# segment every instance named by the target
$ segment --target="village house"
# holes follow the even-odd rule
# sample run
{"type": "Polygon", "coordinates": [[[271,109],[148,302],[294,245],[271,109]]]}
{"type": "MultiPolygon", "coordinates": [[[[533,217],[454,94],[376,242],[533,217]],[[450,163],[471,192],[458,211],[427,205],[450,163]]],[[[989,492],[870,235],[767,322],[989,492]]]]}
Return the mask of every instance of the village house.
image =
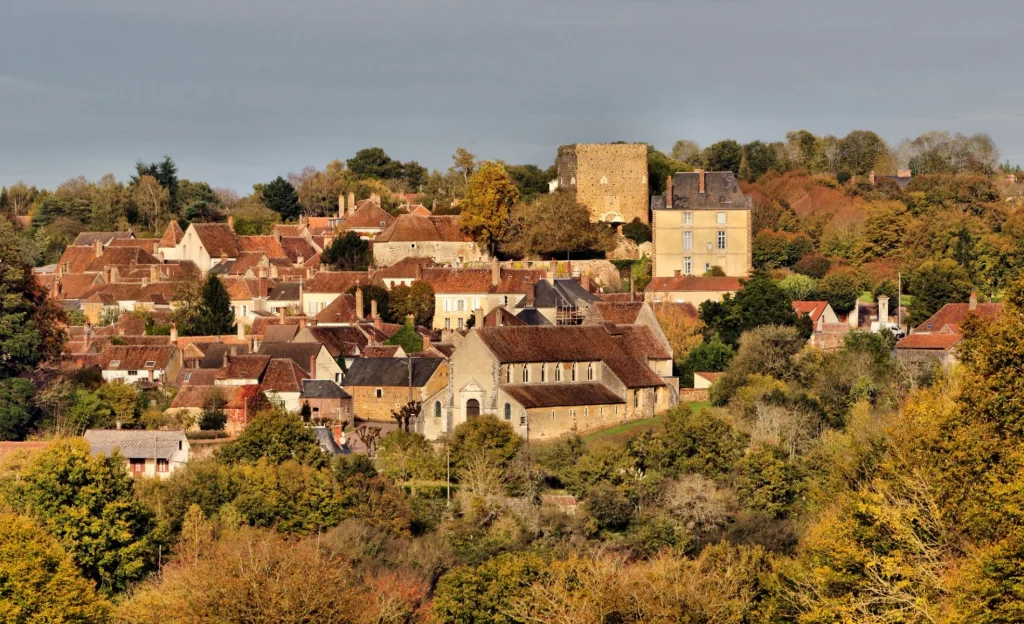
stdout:
{"type": "Polygon", "coordinates": [[[304,405],[308,405],[310,409],[310,420],[315,423],[322,422],[353,423],[353,399],[347,392],[336,384],[328,380],[303,380],[300,401],[304,405]]]}
{"type": "Polygon", "coordinates": [[[271,290],[267,298],[267,311],[273,315],[278,315],[283,312],[288,313],[293,313],[301,310],[301,285],[297,282],[280,282],[271,290]]]}
{"type": "Polygon", "coordinates": [[[191,223],[174,250],[175,259],[192,261],[199,268],[204,275],[218,263],[224,263],[237,259],[241,252],[238,238],[233,230],[233,221],[229,223],[191,223]]]}
{"type": "Polygon", "coordinates": [[[299,343],[320,343],[327,349],[329,354],[337,361],[344,361],[346,370],[351,367],[354,360],[359,357],[370,342],[369,336],[361,326],[307,326],[299,329],[291,341],[299,343]]]}
{"type": "Polygon", "coordinates": [[[515,305],[519,319],[530,325],[580,325],[589,312],[592,305],[601,299],[574,279],[561,278],[537,281],[515,305]]]}
{"type": "Polygon", "coordinates": [[[730,171],[708,172],[699,170],[668,176],[666,194],[652,197],[652,237],[655,249],[653,260],[653,277],[662,277],[703,275],[714,266],[722,268],[727,276],[745,277],[752,268],[751,217],[752,198],[741,191],[734,173],[730,171]]]}
{"type": "Polygon", "coordinates": [[[667,302],[676,303],[689,303],[697,307],[705,301],[722,301],[726,294],[735,295],[741,288],[740,279],[736,277],[719,277],[685,276],[680,274],[672,277],[654,277],[645,290],[645,300],[655,303],[667,302]]]}
{"type": "Polygon", "coordinates": [[[348,213],[339,225],[343,232],[352,231],[358,234],[364,240],[373,240],[384,231],[394,222],[395,218],[381,207],[379,198],[375,197],[370,199],[359,201],[352,212],[348,213]]]}
{"type": "Polygon", "coordinates": [[[303,281],[301,288],[301,309],[309,317],[314,317],[335,300],[339,296],[355,286],[373,283],[370,274],[365,271],[319,271],[310,279],[303,281]]]}
{"type": "Polygon", "coordinates": [[[354,362],[345,377],[343,388],[352,398],[354,416],[360,420],[389,423],[394,422],[391,413],[412,401],[419,401],[425,406],[432,401],[442,400],[447,391],[449,380],[449,362],[440,358],[360,358],[354,362]]]}
{"type": "Polygon", "coordinates": [[[274,358],[286,358],[294,362],[303,372],[305,379],[330,380],[340,384],[342,379],[343,371],[337,362],[324,345],[313,342],[267,343],[263,342],[257,351],[258,355],[268,355],[274,358]]]}
{"type": "Polygon", "coordinates": [[[421,271],[419,279],[430,284],[434,291],[435,301],[433,324],[434,329],[464,329],[479,310],[485,315],[497,307],[513,307],[535,291],[539,283],[544,282],[546,272],[535,270],[502,269],[497,261],[491,261],[489,268],[464,269],[452,268],[428,268],[421,271]]]}
{"type": "Polygon", "coordinates": [[[182,364],[179,350],[173,345],[160,346],[108,345],[97,357],[97,363],[100,368],[103,380],[107,382],[118,381],[129,384],[163,384],[176,378],[178,371],[182,364]]]}
{"type": "Polygon", "coordinates": [[[164,414],[172,416],[187,416],[197,422],[206,407],[218,403],[227,417],[225,430],[230,434],[236,434],[245,428],[251,416],[264,407],[265,401],[259,385],[200,385],[183,385],[164,414]]]}
{"type": "Polygon", "coordinates": [[[407,257],[377,272],[376,277],[380,279],[389,290],[398,285],[411,286],[414,281],[422,280],[422,270],[438,266],[431,258],[415,257],[407,257]]]}
{"type": "Polygon", "coordinates": [[[184,432],[177,431],[129,430],[106,430],[88,429],[83,436],[89,444],[91,454],[112,456],[117,451],[124,459],[125,467],[133,477],[142,476],[164,479],[185,466],[190,457],[190,446],[184,432]]]}
{"type": "Polygon", "coordinates": [[[584,325],[580,326],[515,326],[475,329],[468,333],[451,357],[452,375],[448,395],[435,398],[426,406],[420,430],[431,440],[480,414],[494,414],[507,421],[526,439],[548,439],[575,431],[581,432],[635,419],[651,417],[655,412],[671,407],[678,400],[666,378],[671,372],[671,352],[644,326],[584,325]],[[650,348],[652,357],[643,352],[650,348]]]}
{"type": "MultiPolygon", "coordinates": [[[[300,410],[302,404],[301,397],[304,381],[308,375],[293,360],[286,358],[274,358],[269,362],[261,382],[261,387],[265,395],[270,402],[277,405],[290,412],[296,412],[300,410]]],[[[331,380],[320,380],[327,384],[335,385],[331,380]]]]}
{"type": "Polygon", "coordinates": [[[968,303],[950,303],[945,305],[937,312],[918,326],[911,334],[899,340],[896,345],[897,356],[907,362],[920,362],[934,360],[949,368],[958,361],[956,349],[962,338],[961,326],[969,316],[975,315],[984,319],[996,320],[1002,312],[1002,303],[979,303],[976,294],[972,292],[968,303]]]}
{"type": "Polygon", "coordinates": [[[472,237],[461,230],[458,216],[419,216],[408,214],[398,216],[385,230],[374,238],[373,243],[374,262],[377,266],[386,267],[408,257],[428,257],[438,264],[459,266],[468,262],[478,262],[488,260],[488,253],[479,247],[472,237]]]}

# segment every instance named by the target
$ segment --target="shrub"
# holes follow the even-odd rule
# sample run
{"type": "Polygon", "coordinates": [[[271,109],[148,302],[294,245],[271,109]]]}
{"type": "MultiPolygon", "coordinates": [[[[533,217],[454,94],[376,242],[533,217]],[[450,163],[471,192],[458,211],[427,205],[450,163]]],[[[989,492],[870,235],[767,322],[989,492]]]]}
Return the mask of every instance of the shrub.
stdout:
{"type": "Polygon", "coordinates": [[[621,230],[624,237],[631,239],[639,245],[651,241],[652,237],[651,228],[645,224],[638,218],[634,218],[631,222],[622,226],[621,230]]]}
{"type": "Polygon", "coordinates": [[[615,531],[621,531],[628,527],[633,515],[634,508],[625,495],[611,485],[602,483],[589,490],[586,501],[586,509],[595,520],[600,529],[615,531]]]}
{"type": "Polygon", "coordinates": [[[822,279],[818,284],[818,295],[828,302],[837,314],[844,314],[852,311],[862,291],[859,282],[851,271],[844,270],[831,273],[822,279]]]}
{"type": "Polygon", "coordinates": [[[831,262],[826,258],[819,254],[806,254],[793,266],[793,270],[798,273],[817,279],[823,278],[831,267],[831,262]]]}

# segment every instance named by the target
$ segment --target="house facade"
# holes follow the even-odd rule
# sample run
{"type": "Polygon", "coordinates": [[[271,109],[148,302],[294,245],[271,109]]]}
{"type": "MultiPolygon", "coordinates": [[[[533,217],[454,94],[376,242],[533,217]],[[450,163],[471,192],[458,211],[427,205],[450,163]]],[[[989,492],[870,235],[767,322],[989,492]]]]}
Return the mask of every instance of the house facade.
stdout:
{"type": "Polygon", "coordinates": [[[90,429],[85,432],[84,437],[93,454],[111,455],[117,451],[124,458],[125,466],[133,477],[168,478],[176,471],[184,467],[190,457],[190,446],[184,432],[177,431],[127,430],[102,430],[90,429]]]}
{"type": "Polygon", "coordinates": [[[422,216],[406,214],[399,216],[381,233],[374,238],[373,243],[374,262],[377,266],[386,267],[408,257],[421,258],[431,258],[434,262],[444,265],[461,265],[468,262],[480,262],[488,259],[488,255],[471,237],[460,229],[458,216],[422,216]]]}

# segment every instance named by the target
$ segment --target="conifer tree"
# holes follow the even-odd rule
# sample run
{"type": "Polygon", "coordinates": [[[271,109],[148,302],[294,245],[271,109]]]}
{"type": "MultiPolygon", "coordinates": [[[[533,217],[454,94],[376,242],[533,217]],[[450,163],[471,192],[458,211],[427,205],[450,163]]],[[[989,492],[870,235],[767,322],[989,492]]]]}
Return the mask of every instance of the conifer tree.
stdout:
{"type": "Polygon", "coordinates": [[[220,279],[215,274],[210,274],[203,288],[202,295],[202,307],[199,324],[202,330],[202,335],[224,335],[233,333],[235,329],[234,315],[231,309],[230,297],[220,279]]]}

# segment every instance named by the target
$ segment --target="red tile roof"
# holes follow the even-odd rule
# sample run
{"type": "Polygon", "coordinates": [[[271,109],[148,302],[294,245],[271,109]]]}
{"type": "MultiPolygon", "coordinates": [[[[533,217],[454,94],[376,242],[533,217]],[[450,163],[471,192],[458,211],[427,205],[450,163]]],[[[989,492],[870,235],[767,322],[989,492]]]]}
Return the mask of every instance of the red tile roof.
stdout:
{"type": "Polygon", "coordinates": [[[408,279],[414,279],[421,274],[423,269],[437,267],[436,263],[430,258],[414,257],[406,257],[390,266],[379,271],[377,274],[382,279],[394,278],[399,279],[403,278],[408,279]]]}
{"type": "Polygon", "coordinates": [[[271,356],[263,355],[246,354],[242,355],[229,356],[229,361],[227,366],[220,369],[216,376],[217,380],[261,379],[270,362],[271,356]]]}
{"type": "Polygon", "coordinates": [[[362,357],[367,358],[392,358],[397,357],[400,347],[393,345],[376,345],[374,346],[368,346],[363,350],[362,357]]]}
{"type": "Polygon", "coordinates": [[[459,229],[459,216],[420,216],[407,214],[401,215],[392,222],[390,226],[375,238],[374,243],[397,242],[472,242],[472,237],[459,229]]]}
{"type": "Polygon", "coordinates": [[[314,277],[303,283],[303,291],[310,293],[343,293],[357,284],[365,285],[371,282],[370,277],[366,271],[318,271],[314,277]]]}
{"type": "Polygon", "coordinates": [[[1001,315],[1002,303],[978,303],[975,310],[971,310],[969,303],[951,303],[945,305],[931,317],[918,326],[918,331],[937,331],[947,325],[962,325],[965,319],[972,313],[987,319],[996,319],[1001,315]]]}
{"type": "Polygon", "coordinates": [[[600,301],[593,304],[602,321],[610,322],[615,324],[630,325],[635,323],[638,316],[644,305],[644,302],[616,302],[600,301]]]}
{"type": "Polygon", "coordinates": [[[171,221],[168,225],[163,235],[159,240],[159,247],[167,248],[174,247],[183,239],[184,233],[177,221],[171,221]]]}
{"type": "Polygon", "coordinates": [[[152,238],[125,238],[123,239],[114,239],[107,248],[132,247],[137,247],[142,249],[151,254],[156,254],[158,243],[158,239],[152,238]]]}
{"type": "Polygon", "coordinates": [[[807,314],[813,322],[817,322],[828,306],[828,301],[792,301],[792,308],[797,315],[807,314]]]}
{"type": "Polygon", "coordinates": [[[237,257],[241,250],[237,235],[227,224],[219,223],[194,223],[189,226],[194,229],[208,255],[214,259],[224,256],[231,258],[237,257]]]}
{"type": "Polygon", "coordinates": [[[429,268],[423,270],[420,279],[431,284],[435,294],[456,293],[477,293],[484,294],[489,292],[491,288],[491,269],[485,269],[429,268]]]}
{"type": "Polygon", "coordinates": [[[264,391],[283,392],[302,392],[302,379],[306,378],[306,373],[294,362],[290,359],[284,358],[273,358],[267,368],[261,386],[264,391]]]}
{"type": "Polygon", "coordinates": [[[281,244],[274,235],[259,235],[257,236],[242,236],[238,237],[238,242],[240,251],[245,252],[260,252],[270,258],[286,258],[287,256],[281,244]]]}
{"type": "MultiPolygon", "coordinates": [[[[524,407],[528,409],[569,406],[582,406],[616,404],[624,403],[623,399],[601,383],[545,383],[541,384],[501,385],[501,389],[524,407]]],[[[577,415],[582,418],[582,413],[577,415]]]]}
{"type": "Polygon", "coordinates": [[[735,277],[678,276],[680,277],[659,277],[653,278],[645,291],[668,292],[690,292],[699,291],[726,292],[734,292],[740,289],[740,278],[735,277]]]}
{"type": "MultiPolygon", "coordinates": [[[[203,408],[208,398],[213,394],[218,393],[226,402],[223,409],[234,410],[245,410],[244,400],[253,395],[255,389],[259,389],[257,385],[224,386],[202,385],[186,385],[181,388],[170,405],[170,409],[178,409],[191,408],[196,409],[203,408]]],[[[250,398],[249,407],[253,407],[254,403],[250,398]]]]}
{"type": "Polygon", "coordinates": [[[308,333],[312,338],[325,346],[332,357],[336,358],[341,355],[350,356],[356,356],[366,347],[369,341],[368,337],[359,327],[351,326],[323,327],[307,327],[308,333]]]}
{"type": "Polygon", "coordinates": [[[375,229],[382,230],[388,227],[396,219],[384,210],[376,203],[365,200],[358,203],[359,207],[354,212],[346,217],[342,224],[342,230],[355,229],[375,229]]]}
{"type": "Polygon", "coordinates": [[[299,258],[302,258],[303,263],[314,257],[319,252],[305,237],[281,237],[280,245],[289,259],[294,263],[299,263],[299,258]]]}
{"type": "Polygon", "coordinates": [[[351,324],[357,322],[355,298],[353,295],[345,294],[341,294],[315,316],[316,321],[321,324],[328,323],[334,324],[339,323],[351,324]]]}
{"type": "Polygon", "coordinates": [[[943,333],[914,333],[898,341],[895,348],[900,349],[948,350],[961,340],[963,337],[957,334],[943,333]]]}
{"type": "Polygon", "coordinates": [[[177,348],[169,345],[161,346],[109,345],[99,355],[96,362],[103,370],[133,370],[164,369],[171,360],[177,348]],[[147,367],[146,363],[151,361],[156,364],[147,367]],[[112,366],[112,362],[118,362],[117,366],[112,366]]]}

